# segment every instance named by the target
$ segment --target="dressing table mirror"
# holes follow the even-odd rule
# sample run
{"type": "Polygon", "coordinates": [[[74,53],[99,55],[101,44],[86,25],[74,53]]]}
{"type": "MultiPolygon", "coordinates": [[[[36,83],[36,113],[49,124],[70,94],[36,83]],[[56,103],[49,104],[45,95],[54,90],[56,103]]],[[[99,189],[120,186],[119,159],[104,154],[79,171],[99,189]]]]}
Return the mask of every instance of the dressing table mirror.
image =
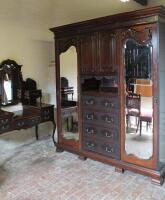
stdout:
{"type": "Polygon", "coordinates": [[[1,106],[6,106],[18,104],[21,100],[21,85],[23,81],[22,78],[21,69],[21,65],[19,65],[13,60],[8,59],[8,60],[3,61],[0,65],[0,102],[1,106]]]}

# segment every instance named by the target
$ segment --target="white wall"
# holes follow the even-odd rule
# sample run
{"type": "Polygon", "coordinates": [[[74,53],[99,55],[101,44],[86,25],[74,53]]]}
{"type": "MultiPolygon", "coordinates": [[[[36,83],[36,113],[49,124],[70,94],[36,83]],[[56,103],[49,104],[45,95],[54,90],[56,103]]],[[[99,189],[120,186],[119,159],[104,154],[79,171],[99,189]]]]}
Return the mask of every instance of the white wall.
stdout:
{"type": "MultiPolygon", "coordinates": [[[[35,79],[39,88],[41,88],[43,92],[43,99],[48,103],[55,104],[55,68],[51,65],[51,61],[54,60],[54,46],[53,41],[50,41],[44,38],[43,30],[33,30],[23,27],[10,24],[10,23],[5,22],[1,23],[0,46],[0,62],[7,58],[16,60],[15,61],[19,64],[23,65],[22,70],[23,78],[25,79],[29,77],[35,79]]],[[[45,30],[45,32],[47,31],[49,30],[45,30]]]]}

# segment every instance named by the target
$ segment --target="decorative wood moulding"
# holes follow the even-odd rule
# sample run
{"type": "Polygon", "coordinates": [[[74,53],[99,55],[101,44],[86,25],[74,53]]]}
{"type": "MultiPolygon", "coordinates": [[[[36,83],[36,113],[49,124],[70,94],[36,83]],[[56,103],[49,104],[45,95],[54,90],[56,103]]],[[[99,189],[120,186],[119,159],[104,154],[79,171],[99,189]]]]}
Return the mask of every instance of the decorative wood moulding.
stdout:
{"type": "MultiPolygon", "coordinates": [[[[110,29],[109,25],[112,24],[112,28],[116,27],[121,27],[123,24],[124,23],[128,24],[130,20],[131,22],[136,20],[136,23],[143,23],[139,20],[146,18],[146,23],[158,21],[158,17],[165,17],[165,8],[162,6],[154,6],[156,7],[151,7],[139,10],[128,12],[112,15],[94,19],[84,21],[62,26],[51,28],[50,30],[55,33],[55,37],[58,38],[68,35],[75,35],[96,30],[99,28],[108,29],[106,28],[110,29]],[[156,15],[156,19],[155,17],[156,15]]],[[[144,24],[144,19],[143,22],[144,24]]]]}
{"type": "Polygon", "coordinates": [[[148,0],[133,0],[136,2],[144,6],[146,6],[148,4],[148,0]]]}

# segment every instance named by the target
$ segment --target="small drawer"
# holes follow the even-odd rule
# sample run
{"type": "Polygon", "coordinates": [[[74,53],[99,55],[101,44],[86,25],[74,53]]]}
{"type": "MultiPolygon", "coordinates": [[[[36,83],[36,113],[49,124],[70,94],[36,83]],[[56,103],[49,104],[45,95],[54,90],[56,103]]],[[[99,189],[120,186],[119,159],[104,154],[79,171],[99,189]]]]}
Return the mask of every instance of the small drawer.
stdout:
{"type": "Polygon", "coordinates": [[[108,111],[106,110],[110,111],[114,111],[119,109],[119,100],[118,96],[114,96],[106,98],[102,97],[88,96],[83,96],[82,99],[82,104],[84,108],[95,109],[97,110],[108,111]]]}
{"type": "Polygon", "coordinates": [[[84,111],[83,114],[83,122],[86,123],[91,123],[97,125],[99,124],[103,126],[113,127],[117,126],[118,128],[118,123],[119,119],[117,118],[119,118],[117,110],[115,114],[113,113],[105,113],[90,111],[84,111]]]}
{"type": "Polygon", "coordinates": [[[110,110],[108,111],[115,109],[113,110],[119,109],[119,98],[117,97],[111,97],[109,98],[100,98],[99,101],[99,107],[100,107],[105,110],[110,110]]]}
{"type": "Polygon", "coordinates": [[[90,151],[95,152],[102,155],[107,156],[105,157],[119,158],[119,148],[117,144],[115,143],[109,143],[105,142],[102,140],[98,140],[89,138],[85,138],[83,141],[83,149],[87,151],[90,151]]]}
{"type": "Polygon", "coordinates": [[[99,145],[99,152],[103,155],[110,157],[117,158],[119,158],[119,149],[117,144],[111,144],[104,142],[103,143],[99,145]]]}
{"type": "Polygon", "coordinates": [[[22,129],[26,127],[28,127],[28,119],[23,119],[25,120],[19,120],[14,123],[16,124],[14,124],[16,129],[22,129]]]}
{"type": "Polygon", "coordinates": [[[83,138],[89,137],[93,138],[97,138],[98,140],[101,139],[105,140],[109,142],[112,141],[110,142],[114,141],[112,142],[118,142],[119,136],[119,134],[118,129],[113,128],[112,130],[112,128],[108,128],[100,126],[97,126],[93,124],[94,125],[90,124],[85,124],[87,123],[83,124],[83,138]]]}
{"type": "Polygon", "coordinates": [[[34,126],[40,123],[41,119],[41,117],[39,116],[37,117],[35,117],[28,120],[28,126],[34,126]]]}
{"type": "Polygon", "coordinates": [[[0,125],[5,125],[9,123],[9,119],[7,118],[5,119],[0,119],[0,125]]]}
{"type": "Polygon", "coordinates": [[[8,124],[0,125],[0,132],[2,132],[6,131],[10,129],[10,124],[6,123],[8,124]]]}

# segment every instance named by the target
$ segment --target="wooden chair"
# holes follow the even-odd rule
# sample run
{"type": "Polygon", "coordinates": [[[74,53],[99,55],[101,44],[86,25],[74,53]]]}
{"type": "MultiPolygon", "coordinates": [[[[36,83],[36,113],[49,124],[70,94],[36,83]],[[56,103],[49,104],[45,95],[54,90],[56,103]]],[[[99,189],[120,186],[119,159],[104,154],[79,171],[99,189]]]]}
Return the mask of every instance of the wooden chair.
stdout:
{"type": "Polygon", "coordinates": [[[130,92],[128,92],[126,96],[126,116],[127,132],[128,130],[128,125],[130,120],[130,116],[132,116],[136,117],[136,124],[137,126],[136,133],[138,130],[140,120],[140,116],[141,104],[141,99],[140,95],[130,92]]]}

